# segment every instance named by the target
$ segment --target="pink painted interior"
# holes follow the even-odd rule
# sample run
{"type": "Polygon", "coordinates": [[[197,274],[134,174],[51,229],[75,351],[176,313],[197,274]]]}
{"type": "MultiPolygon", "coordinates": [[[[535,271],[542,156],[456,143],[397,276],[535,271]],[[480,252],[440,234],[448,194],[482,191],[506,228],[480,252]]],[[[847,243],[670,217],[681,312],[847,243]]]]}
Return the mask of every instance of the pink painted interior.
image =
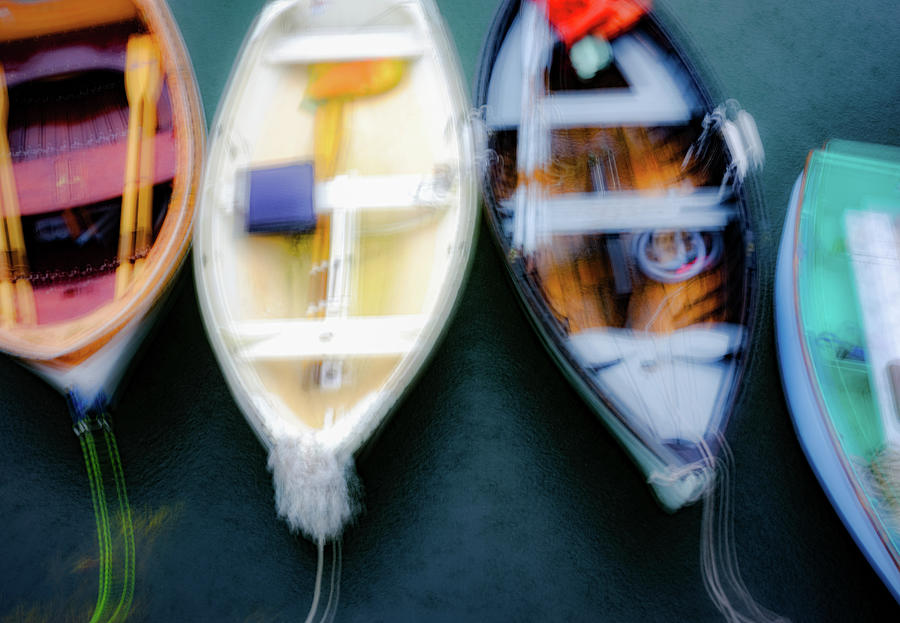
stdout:
{"type": "MultiPolygon", "coordinates": [[[[20,212],[24,216],[54,212],[116,199],[122,195],[125,176],[129,110],[123,99],[115,103],[115,97],[82,100],[34,109],[27,102],[16,103],[15,86],[60,75],[76,75],[81,72],[114,71],[121,73],[124,97],[125,45],[135,27],[132,22],[58,36],[52,40],[52,48],[41,38],[0,46],[10,92],[9,139],[20,212]]],[[[47,325],[70,321],[89,314],[114,299],[115,271],[51,285],[34,285],[34,295],[38,324],[47,325]]],[[[157,107],[154,185],[174,179],[177,159],[171,100],[165,82],[157,107]]]]}
{"type": "MultiPolygon", "coordinates": [[[[22,215],[31,215],[49,212],[106,201],[122,195],[123,189],[127,142],[123,140],[115,143],[102,145],[45,158],[14,163],[13,167],[22,215]]],[[[175,139],[173,130],[157,134],[155,150],[156,167],[154,185],[173,179],[176,166],[175,139]]]]}
{"type": "Polygon", "coordinates": [[[75,319],[88,314],[113,299],[115,287],[115,272],[109,273],[68,283],[62,283],[34,289],[34,295],[38,324],[42,325],[53,324],[75,319]]]}

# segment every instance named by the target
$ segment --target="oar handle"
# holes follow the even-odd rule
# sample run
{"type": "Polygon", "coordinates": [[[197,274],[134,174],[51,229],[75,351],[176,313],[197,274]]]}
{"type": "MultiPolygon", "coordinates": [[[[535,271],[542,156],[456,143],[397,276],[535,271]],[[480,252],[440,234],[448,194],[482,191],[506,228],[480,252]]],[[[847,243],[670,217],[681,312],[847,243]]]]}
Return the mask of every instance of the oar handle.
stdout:
{"type": "Polygon", "coordinates": [[[119,264],[116,271],[115,297],[120,298],[127,288],[131,275],[131,259],[133,251],[138,183],[138,172],[141,137],[141,119],[140,100],[130,106],[126,164],[120,223],[120,233],[118,251],[118,258],[119,264]]]}
{"type": "Polygon", "coordinates": [[[162,88],[162,73],[160,52],[152,41],[152,56],[149,67],[148,83],[142,99],[143,112],[140,163],[140,175],[138,195],[137,222],[135,236],[135,249],[134,278],[138,278],[143,271],[151,243],[152,234],[153,188],[155,177],[155,146],[157,123],[157,104],[162,88]]]}
{"type": "Polygon", "coordinates": [[[0,268],[2,283],[0,287],[0,315],[4,324],[15,323],[16,315],[15,294],[18,294],[18,310],[23,324],[34,324],[36,320],[36,312],[31,284],[28,280],[29,272],[24,237],[21,224],[18,197],[13,170],[11,152],[7,136],[7,128],[9,108],[9,98],[3,65],[0,65],[0,216],[3,223],[0,227],[0,249],[3,253],[3,262],[0,268]],[[11,285],[11,280],[15,280],[15,290],[11,285]]]}
{"type": "Polygon", "coordinates": [[[116,271],[115,298],[121,298],[128,287],[132,274],[131,262],[134,256],[135,234],[138,205],[138,193],[140,172],[141,148],[143,133],[144,110],[148,97],[155,91],[159,91],[159,51],[153,40],[151,35],[133,35],[129,39],[126,49],[125,85],[129,108],[128,139],[125,174],[120,221],[120,234],[118,252],[118,266],[116,271]]]}

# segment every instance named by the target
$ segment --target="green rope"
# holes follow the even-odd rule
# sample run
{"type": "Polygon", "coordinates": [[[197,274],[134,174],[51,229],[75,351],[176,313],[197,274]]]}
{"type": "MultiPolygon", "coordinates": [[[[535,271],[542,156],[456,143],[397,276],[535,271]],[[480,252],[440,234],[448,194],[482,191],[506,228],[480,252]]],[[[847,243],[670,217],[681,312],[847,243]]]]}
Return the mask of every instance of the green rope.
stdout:
{"type": "Polygon", "coordinates": [[[100,554],[99,565],[98,598],[89,623],[116,623],[126,620],[133,600],[135,573],[135,548],[131,509],[128,502],[123,469],[114,435],[110,429],[104,412],[94,417],[79,417],[75,428],[84,454],[97,528],[100,554]],[[106,499],[114,493],[118,503],[111,511],[106,499]],[[104,467],[111,471],[113,478],[104,477],[104,467]],[[102,430],[103,440],[98,439],[102,430]]]}
{"type": "Polygon", "coordinates": [[[108,523],[103,523],[99,497],[103,494],[98,489],[97,476],[91,451],[89,450],[86,436],[78,435],[85,461],[91,493],[92,505],[94,510],[100,556],[99,564],[98,595],[93,617],[89,620],[94,623],[98,620],[98,616],[103,610],[107,595],[105,588],[108,569],[107,547],[108,523]]]}
{"type": "Polygon", "coordinates": [[[135,574],[135,544],[131,510],[128,502],[123,469],[114,436],[110,429],[104,429],[104,434],[113,469],[113,473],[119,505],[121,537],[124,545],[124,582],[120,599],[110,621],[124,621],[127,617],[133,597],[135,574]]]}

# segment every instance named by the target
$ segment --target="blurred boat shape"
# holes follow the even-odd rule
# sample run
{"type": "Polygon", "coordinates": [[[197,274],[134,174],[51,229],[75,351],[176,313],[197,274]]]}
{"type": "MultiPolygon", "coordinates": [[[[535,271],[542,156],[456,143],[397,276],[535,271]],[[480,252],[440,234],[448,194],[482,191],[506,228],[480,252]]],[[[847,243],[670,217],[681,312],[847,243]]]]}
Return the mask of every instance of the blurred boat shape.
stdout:
{"type": "Polygon", "coordinates": [[[483,184],[487,220],[530,320],[562,370],[639,466],[661,506],[669,512],[703,499],[700,553],[703,582],[716,608],[730,623],[784,621],[755,601],[740,575],[731,530],[729,466],[732,460],[724,435],[747,366],[758,297],[758,282],[747,182],[751,171],[762,166],[764,153],[753,119],[732,100],[715,107],[707,88],[670,33],[642,0],[507,0],[497,14],[482,54],[476,96],[485,130],[483,184]]]}
{"type": "Polygon", "coordinates": [[[92,620],[121,620],[127,616],[134,583],[134,548],[123,475],[107,411],[129,362],[152,323],[188,249],[204,139],[204,122],[191,66],[178,30],[164,2],[149,0],[107,0],[101,3],[75,0],[1,1],[0,6],[0,194],[0,348],[26,365],[67,397],[73,422],[84,451],[98,523],[100,550],[100,592],[92,620]],[[120,503],[115,511],[107,508],[106,490],[120,503]]]}
{"type": "Polygon", "coordinates": [[[775,288],[777,342],[783,383],[797,435],[812,467],[839,516],[894,598],[900,601],[900,323],[900,148],[832,139],[824,148],[812,151],[792,193],[778,259],[775,288]]]}
{"type": "Polygon", "coordinates": [[[324,542],[336,540],[358,506],[353,456],[371,439],[422,368],[449,320],[469,265],[478,211],[466,98],[454,52],[432,1],[336,0],[322,4],[294,0],[269,3],[249,32],[218,112],[201,197],[195,243],[195,272],[204,323],[226,380],[245,417],[269,453],[278,512],[292,528],[319,544],[320,557],[324,542]]]}
{"type": "Polygon", "coordinates": [[[562,369],[642,469],[662,506],[671,511],[700,498],[711,484],[715,461],[747,361],[757,290],[751,227],[743,181],[749,170],[762,163],[763,153],[752,118],[731,103],[715,108],[697,73],[646,4],[624,0],[573,5],[550,1],[548,21],[539,2],[510,0],[499,10],[483,53],[476,93],[487,135],[484,190],[487,219],[530,318],[562,369]],[[594,21],[580,19],[577,10],[587,11],[594,21]]]}

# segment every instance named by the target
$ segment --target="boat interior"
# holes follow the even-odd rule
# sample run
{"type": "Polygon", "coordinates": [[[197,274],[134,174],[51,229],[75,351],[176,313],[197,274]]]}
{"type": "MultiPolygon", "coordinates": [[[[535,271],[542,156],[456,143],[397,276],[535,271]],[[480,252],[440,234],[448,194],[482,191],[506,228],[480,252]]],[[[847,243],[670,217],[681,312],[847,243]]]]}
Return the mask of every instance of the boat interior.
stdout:
{"type": "Polygon", "coordinates": [[[43,330],[46,340],[74,335],[87,324],[96,324],[112,302],[137,295],[132,287],[153,257],[150,252],[165,220],[177,172],[173,108],[160,47],[131,0],[107,0],[99,4],[69,0],[50,0],[42,3],[0,2],[4,15],[13,17],[0,26],[0,80],[4,105],[0,138],[0,175],[3,181],[2,243],[7,254],[0,286],[0,308],[3,328],[16,331],[43,330]]]}
{"type": "Polygon", "coordinates": [[[279,13],[262,17],[232,81],[228,106],[220,113],[221,147],[212,154],[211,171],[222,182],[215,196],[211,220],[212,310],[243,386],[261,412],[278,415],[287,426],[345,430],[405,386],[447,315],[463,271],[460,248],[470,243],[461,232],[468,218],[459,177],[462,146],[457,130],[462,102],[448,77],[447,57],[419,3],[380,0],[366,3],[336,1],[317,11],[300,2],[279,13]]]}
{"type": "Polygon", "coordinates": [[[608,42],[612,60],[590,77],[581,76],[573,65],[572,53],[531,2],[524,2],[499,47],[487,88],[485,120],[491,154],[486,192],[490,214],[537,316],[559,349],[624,424],[656,450],[663,444],[681,458],[696,460],[698,442],[713,444],[727,414],[744,345],[748,295],[746,222],[732,183],[729,151],[707,114],[712,112],[694,78],[655,23],[647,16],[608,42]]]}
{"type": "Polygon", "coordinates": [[[896,566],[900,549],[900,473],[897,469],[900,445],[900,340],[895,311],[900,298],[900,158],[899,148],[843,141],[830,141],[824,148],[813,151],[808,159],[797,204],[791,208],[797,213],[796,222],[789,223],[796,247],[807,251],[796,255],[792,276],[801,349],[817,404],[804,414],[829,436],[828,450],[835,452],[844,474],[851,478],[855,503],[861,504],[868,515],[865,525],[874,529],[896,566]]]}
{"type": "Polygon", "coordinates": [[[871,461],[891,445],[900,446],[900,385],[896,371],[900,357],[900,336],[892,310],[900,296],[900,200],[895,183],[900,170],[900,150],[888,150],[840,141],[831,141],[826,149],[814,151],[807,162],[800,215],[799,243],[812,250],[797,264],[797,293],[813,375],[817,378],[823,401],[848,455],[871,461]]]}

